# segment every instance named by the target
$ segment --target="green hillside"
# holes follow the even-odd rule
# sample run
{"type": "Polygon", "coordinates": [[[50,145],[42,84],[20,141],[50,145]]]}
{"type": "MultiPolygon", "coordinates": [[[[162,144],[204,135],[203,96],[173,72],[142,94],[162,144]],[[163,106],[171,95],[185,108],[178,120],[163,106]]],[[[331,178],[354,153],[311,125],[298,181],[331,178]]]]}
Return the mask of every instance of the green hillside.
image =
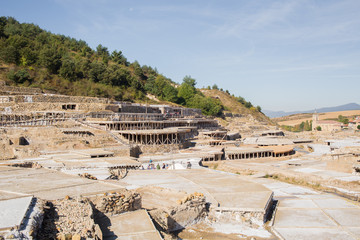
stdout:
{"type": "Polygon", "coordinates": [[[174,83],[170,78],[158,73],[157,69],[146,65],[140,65],[137,61],[129,62],[122,52],[116,50],[110,53],[106,47],[99,44],[95,50],[89,47],[85,41],[49,32],[42,29],[37,25],[25,23],[20,23],[12,17],[0,17],[0,78],[10,85],[15,85],[40,88],[44,90],[50,90],[62,94],[71,95],[105,97],[120,101],[143,102],[152,102],[145,95],[150,94],[154,95],[160,100],[194,108],[200,108],[205,115],[222,116],[224,107],[220,100],[204,95],[196,86],[196,80],[186,75],[181,84],[174,83]]]}
{"type": "Polygon", "coordinates": [[[234,114],[247,115],[252,115],[256,120],[266,122],[270,124],[273,124],[271,120],[261,112],[261,108],[259,106],[255,107],[249,102],[246,102],[243,98],[239,97],[236,97],[232,95],[227,91],[222,91],[218,89],[201,89],[202,93],[206,96],[213,98],[218,99],[224,107],[225,110],[234,114]]]}

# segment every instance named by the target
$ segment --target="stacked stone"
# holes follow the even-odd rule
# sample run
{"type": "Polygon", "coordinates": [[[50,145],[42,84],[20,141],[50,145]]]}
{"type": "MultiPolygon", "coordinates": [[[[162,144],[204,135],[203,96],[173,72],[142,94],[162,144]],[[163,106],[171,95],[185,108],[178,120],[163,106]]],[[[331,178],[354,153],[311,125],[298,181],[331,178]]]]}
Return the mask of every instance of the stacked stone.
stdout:
{"type": "Polygon", "coordinates": [[[139,193],[129,191],[126,191],[122,192],[113,192],[104,194],[104,196],[98,197],[98,199],[94,201],[96,208],[100,211],[104,213],[120,214],[121,213],[129,211],[133,211],[141,208],[141,197],[139,193]]]}
{"type": "Polygon", "coordinates": [[[63,240],[72,239],[72,240],[79,239],[102,239],[102,233],[98,225],[94,223],[93,214],[93,210],[91,205],[89,201],[85,199],[71,199],[68,195],[65,199],[52,201],[53,202],[49,203],[48,212],[44,219],[42,229],[39,234],[39,239],[59,239],[63,240]]]}
{"type": "Polygon", "coordinates": [[[205,218],[207,214],[206,200],[203,194],[195,192],[195,193],[186,196],[180,200],[177,201],[178,205],[168,208],[164,208],[153,210],[149,212],[151,216],[157,223],[163,229],[167,231],[175,231],[191,225],[205,218]]]}

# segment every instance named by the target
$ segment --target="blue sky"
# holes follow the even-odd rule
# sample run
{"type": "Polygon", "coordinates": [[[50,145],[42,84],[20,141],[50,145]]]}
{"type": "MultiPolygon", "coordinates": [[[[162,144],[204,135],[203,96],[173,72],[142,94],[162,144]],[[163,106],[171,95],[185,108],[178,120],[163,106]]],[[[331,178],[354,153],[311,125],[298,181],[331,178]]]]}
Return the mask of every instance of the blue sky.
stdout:
{"type": "Polygon", "coordinates": [[[360,103],[360,1],[356,0],[283,0],[279,1],[217,0],[151,0],[25,0],[3,0],[1,4],[0,15],[14,17],[21,22],[35,23],[46,30],[84,40],[93,48],[101,44],[111,50],[121,50],[130,61],[138,60],[140,64],[155,67],[166,76],[180,83],[185,75],[190,75],[197,80],[197,87],[210,86],[216,83],[219,87],[245,99],[268,110],[306,110],[355,102],[360,103]]]}

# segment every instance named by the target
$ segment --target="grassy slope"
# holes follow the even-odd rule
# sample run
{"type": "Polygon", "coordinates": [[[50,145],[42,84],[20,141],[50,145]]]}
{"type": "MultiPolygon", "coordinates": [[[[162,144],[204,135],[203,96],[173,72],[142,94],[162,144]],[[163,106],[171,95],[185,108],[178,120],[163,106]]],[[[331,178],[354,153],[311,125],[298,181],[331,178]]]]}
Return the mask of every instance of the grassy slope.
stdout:
{"type": "Polygon", "coordinates": [[[255,119],[259,121],[263,121],[268,123],[272,123],[270,119],[262,113],[255,110],[249,109],[247,108],[242,104],[236,100],[236,98],[226,93],[219,90],[214,90],[201,89],[201,91],[204,95],[209,97],[218,98],[226,109],[227,110],[235,114],[250,115],[252,115],[255,119]]]}

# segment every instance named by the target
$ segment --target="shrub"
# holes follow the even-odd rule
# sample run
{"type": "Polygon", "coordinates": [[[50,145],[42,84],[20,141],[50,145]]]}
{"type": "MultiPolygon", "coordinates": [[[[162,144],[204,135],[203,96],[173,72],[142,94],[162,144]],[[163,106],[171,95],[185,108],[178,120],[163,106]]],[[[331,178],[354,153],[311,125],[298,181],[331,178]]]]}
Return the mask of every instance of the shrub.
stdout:
{"type": "Polygon", "coordinates": [[[32,80],[30,75],[26,69],[22,69],[16,72],[12,70],[8,73],[8,78],[12,81],[16,83],[24,83],[26,81],[32,82],[30,81],[32,80]]]}

